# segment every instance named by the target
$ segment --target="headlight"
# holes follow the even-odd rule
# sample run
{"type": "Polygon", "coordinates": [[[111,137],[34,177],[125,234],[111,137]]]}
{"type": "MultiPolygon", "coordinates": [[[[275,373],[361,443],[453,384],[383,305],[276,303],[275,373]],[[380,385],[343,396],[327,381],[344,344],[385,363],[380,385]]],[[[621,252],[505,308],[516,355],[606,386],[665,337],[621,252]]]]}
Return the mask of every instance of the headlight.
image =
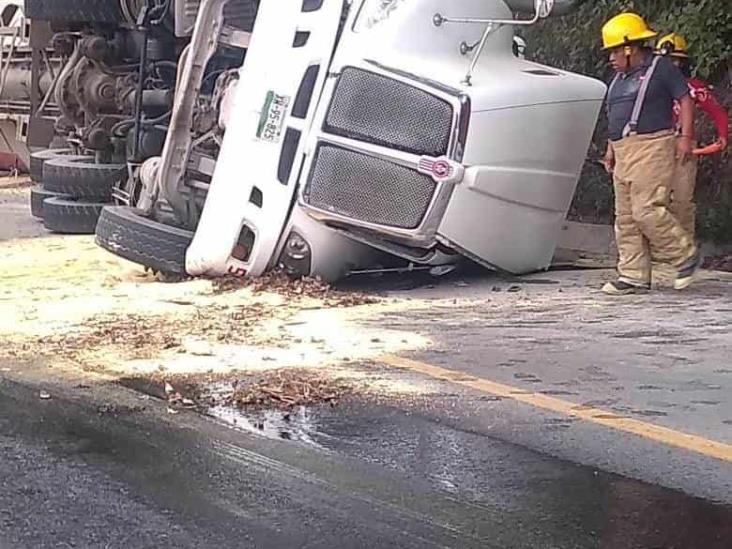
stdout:
{"type": "Polygon", "coordinates": [[[385,20],[399,7],[404,3],[404,0],[364,0],[354,30],[357,32],[370,29],[385,20]]]}
{"type": "Polygon", "coordinates": [[[288,240],[285,248],[285,252],[288,257],[295,260],[300,260],[305,259],[311,254],[309,245],[305,239],[301,237],[298,233],[292,232],[288,240]]]}
{"type": "Polygon", "coordinates": [[[279,267],[283,269],[289,274],[299,276],[309,276],[311,269],[311,258],[312,252],[309,244],[301,235],[293,230],[288,237],[279,259],[279,267]]]}

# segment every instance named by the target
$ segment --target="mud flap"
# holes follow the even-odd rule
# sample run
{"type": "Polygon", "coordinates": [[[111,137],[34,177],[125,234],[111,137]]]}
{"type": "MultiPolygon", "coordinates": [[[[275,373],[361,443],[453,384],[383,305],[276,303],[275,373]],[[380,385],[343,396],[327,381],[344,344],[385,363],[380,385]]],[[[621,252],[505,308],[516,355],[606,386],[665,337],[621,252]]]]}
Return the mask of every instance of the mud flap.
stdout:
{"type": "Polygon", "coordinates": [[[261,275],[273,260],[291,208],[303,154],[304,140],[299,137],[307,132],[330,64],[343,7],[343,0],[324,0],[315,11],[300,0],[281,0],[261,3],[245,64],[240,71],[240,80],[227,123],[227,129],[203,212],[193,242],[186,255],[186,269],[190,275],[261,275]],[[245,227],[255,235],[245,260],[235,259],[232,254],[245,227]]]}

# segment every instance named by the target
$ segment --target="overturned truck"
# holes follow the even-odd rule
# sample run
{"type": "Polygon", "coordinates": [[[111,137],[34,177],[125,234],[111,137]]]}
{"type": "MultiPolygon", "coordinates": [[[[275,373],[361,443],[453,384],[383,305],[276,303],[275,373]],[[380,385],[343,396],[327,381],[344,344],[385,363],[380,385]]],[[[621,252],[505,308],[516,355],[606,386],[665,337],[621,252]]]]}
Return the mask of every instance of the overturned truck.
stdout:
{"type": "MultiPolygon", "coordinates": [[[[24,89],[30,96],[28,115],[30,126],[28,141],[33,148],[29,161],[31,177],[39,184],[31,192],[31,211],[51,230],[67,233],[94,233],[98,218],[105,205],[134,204],[139,193],[139,171],[144,159],[161,155],[170,120],[179,65],[189,43],[198,5],[198,1],[173,2],[165,0],[25,0],[22,18],[29,21],[29,80],[24,89]]],[[[242,54],[237,51],[218,51],[210,61],[210,76],[201,91],[212,95],[218,74],[231,66],[241,66],[242,54]]],[[[247,3],[245,11],[232,14],[238,25],[251,27],[257,6],[247,3]]],[[[22,76],[20,58],[10,72],[22,76]]],[[[6,94],[19,94],[9,87],[6,94]]]]}
{"type": "MultiPolygon", "coordinates": [[[[541,0],[260,0],[203,0],[199,2],[166,2],[176,30],[181,16],[197,13],[191,36],[179,53],[172,109],[164,124],[165,138],[161,154],[127,162],[126,205],[104,208],[96,228],[97,244],[116,254],[159,271],[197,276],[258,276],[272,268],[332,280],[364,267],[397,263],[436,268],[453,265],[466,258],[490,268],[517,274],[548,268],[574,191],[606,89],[599,81],[518,59],[512,52],[514,29],[571,8],[572,2],[541,0]]],[[[136,24],[144,29],[145,15],[136,14],[136,24]]]]}

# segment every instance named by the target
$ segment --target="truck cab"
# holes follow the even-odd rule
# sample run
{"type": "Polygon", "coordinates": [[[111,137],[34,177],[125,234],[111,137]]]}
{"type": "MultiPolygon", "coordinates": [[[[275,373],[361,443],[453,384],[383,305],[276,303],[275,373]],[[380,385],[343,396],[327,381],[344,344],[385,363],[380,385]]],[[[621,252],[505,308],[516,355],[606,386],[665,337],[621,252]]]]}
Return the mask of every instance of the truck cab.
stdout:
{"type": "MultiPolygon", "coordinates": [[[[191,131],[198,93],[208,60],[222,44],[225,0],[203,0],[178,82],[171,123],[161,158],[150,159],[142,169],[144,193],[137,210],[104,212],[96,231],[99,244],[116,253],[134,248],[134,227],[157,227],[156,206],[164,201],[173,210],[173,222],[161,224],[188,232],[175,235],[177,269],[194,276],[242,275],[257,276],[280,266],[293,273],[332,280],[387,257],[413,265],[446,266],[466,258],[489,268],[519,274],[544,269],[550,265],[563,220],[568,211],[606,90],[602,82],[517,58],[513,53],[514,28],[569,9],[572,3],[541,0],[358,0],[261,0],[252,31],[238,36],[244,59],[216,106],[221,139],[202,208],[195,212],[179,191],[196,156],[191,131]],[[123,216],[125,231],[114,229],[123,216]]],[[[148,250],[125,255],[133,260],[156,252],[148,250]]]]}

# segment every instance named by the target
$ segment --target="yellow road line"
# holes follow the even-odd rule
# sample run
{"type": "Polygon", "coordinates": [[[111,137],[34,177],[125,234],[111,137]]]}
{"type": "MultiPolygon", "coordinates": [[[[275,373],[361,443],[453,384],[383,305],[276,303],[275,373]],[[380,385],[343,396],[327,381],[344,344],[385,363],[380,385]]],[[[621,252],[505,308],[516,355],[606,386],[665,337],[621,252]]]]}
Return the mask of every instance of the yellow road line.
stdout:
{"type": "Polygon", "coordinates": [[[436,379],[443,380],[527,404],[532,406],[578,418],[586,421],[629,433],[651,440],[680,448],[728,462],[732,462],[732,445],[625,417],[592,406],[582,405],[480,378],[464,373],[393,355],[383,355],[378,360],[388,365],[421,373],[436,379]]]}

